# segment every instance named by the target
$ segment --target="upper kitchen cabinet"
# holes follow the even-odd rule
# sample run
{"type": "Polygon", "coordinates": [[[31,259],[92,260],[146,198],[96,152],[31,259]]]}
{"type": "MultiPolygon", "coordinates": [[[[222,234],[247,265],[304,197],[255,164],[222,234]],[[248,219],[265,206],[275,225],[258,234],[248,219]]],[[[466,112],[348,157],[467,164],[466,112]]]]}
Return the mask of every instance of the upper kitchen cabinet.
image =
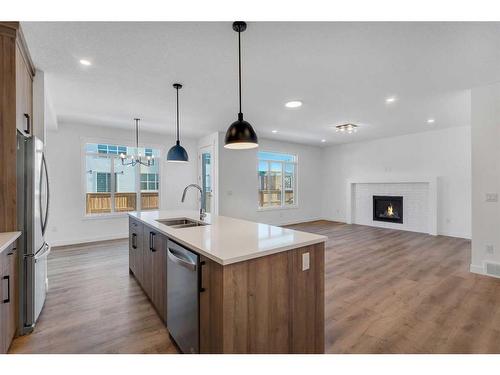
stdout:
{"type": "Polygon", "coordinates": [[[31,134],[33,130],[32,120],[33,116],[33,79],[35,70],[21,30],[19,22],[0,22],[0,107],[1,116],[0,121],[0,233],[17,230],[16,183],[16,129],[31,134]]]}

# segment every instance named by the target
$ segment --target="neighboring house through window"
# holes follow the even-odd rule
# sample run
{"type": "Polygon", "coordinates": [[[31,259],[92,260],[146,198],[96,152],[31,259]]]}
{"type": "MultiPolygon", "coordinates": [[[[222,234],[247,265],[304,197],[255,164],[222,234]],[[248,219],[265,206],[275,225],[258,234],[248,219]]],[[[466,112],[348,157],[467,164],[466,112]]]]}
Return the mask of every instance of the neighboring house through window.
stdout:
{"type": "Polygon", "coordinates": [[[271,208],[279,208],[292,207],[297,205],[297,183],[296,179],[297,169],[297,159],[295,155],[271,152],[262,151],[258,153],[258,207],[262,209],[271,208]]]}
{"type": "Polygon", "coordinates": [[[103,214],[138,210],[159,209],[159,167],[160,157],[159,150],[151,148],[140,148],[137,152],[136,148],[122,145],[87,143],[85,147],[85,166],[86,184],[85,189],[86,215],[103,214]],[[156,160],[155,165],[150,167],[140,166],[123,166],[119,154],[134,155],[138,152],[144,156],[154,156],[156,160]]]}

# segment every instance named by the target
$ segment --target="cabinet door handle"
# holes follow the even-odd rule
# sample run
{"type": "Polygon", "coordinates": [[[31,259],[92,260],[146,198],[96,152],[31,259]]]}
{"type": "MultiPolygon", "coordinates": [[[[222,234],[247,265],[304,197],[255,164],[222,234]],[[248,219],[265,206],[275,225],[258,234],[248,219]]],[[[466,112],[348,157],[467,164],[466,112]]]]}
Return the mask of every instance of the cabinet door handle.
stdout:
{"type": "Polygon", "coordinates": [[[200,269],[199,280],[199,291],[200,293],[205,291],[206,290],[203,286],[203,269],[206,263],[204,262],[206,261],[202,261],[198,264],[200,264],[199,271],[200,269]]]}
{"type": "Polygon", "coordinates": [[[132,247],[133,249],[137,249],[137,244],[136,246],[137,241],[136,237],[137,237],[136,233],[132,233],[132,247]]]}
{"type": "Polygon", "coordinates": [[[3,280],[7,280],[8,293],[7,298],[8,299],[4,299],[3,302],[5,304],[10,303],[10,276],[5,276],[4,275],[3,280]]]}
{"type": "Polygon", "coordinates": [[[154,247],[154,240],[155,234],[154,232],[150,232],[150,238],[149,240],[150,244],[149,248],[150,246],[150,251],[154,252],[157,250],[154,247]]]}
{"type": "Polygon", "coordinates": [[[31,119],[29,114],[28,113],[24,113],[24,114],[26,121],[26,126],[25,131],[27,134],[31,134],[31,119]]]}

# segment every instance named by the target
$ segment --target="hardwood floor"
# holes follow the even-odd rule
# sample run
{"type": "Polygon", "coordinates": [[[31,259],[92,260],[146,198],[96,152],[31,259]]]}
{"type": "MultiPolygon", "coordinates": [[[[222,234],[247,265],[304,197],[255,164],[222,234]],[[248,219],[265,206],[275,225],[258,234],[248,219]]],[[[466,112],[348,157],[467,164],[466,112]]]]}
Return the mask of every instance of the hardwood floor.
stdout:
{"type": "Polygon", "coordinates": [[[44,308],[33,333],[14,340],[9,353],[177,353],[177,349],[170,340],[167,330],[138,284],[128,271],[128,240],[102,242],[98,245],[65,247],[53,250],[49,257],[48,275],[49,279],[49,290],[44,308]]]}
{"type": "Polygon", "coordinates": [[[326,352],[331,353],[500,353],[500,280],[470,273],[468,269],[470,262],[470,241],[462,239],[441,236],[435,237],[423,234],[361,226],[320,221],[291,226],[291,228],[327,235],[325,269],[325,326],[326,352]]]}
{"type": "MultiPolygon", "coordinates": [[[[500,280],[469,273],[470,241],[461,239],[321,221],[290,226],[292,228],[327,235],[325,282],[325,336],[327,353],[500,353],[500,280]]],[[[49,261],[50,289],[45,307],[35,331],[31,335],[15,339],[10,353],[177,353],[176,349],[169,339],[167,331],[132,276],[128,272],[128,241],[115,241],[98,245],[61,248],[53,251],[49,261]]]]}

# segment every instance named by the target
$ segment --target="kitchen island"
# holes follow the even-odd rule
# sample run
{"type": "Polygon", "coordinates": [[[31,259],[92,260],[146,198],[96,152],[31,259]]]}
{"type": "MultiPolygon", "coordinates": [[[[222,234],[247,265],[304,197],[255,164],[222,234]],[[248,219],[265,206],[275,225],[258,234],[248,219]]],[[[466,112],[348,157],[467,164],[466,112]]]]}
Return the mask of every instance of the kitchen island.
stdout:
{"type": "Polygon", "coordinates": [[[202,353],[324,353],[324,244],[326,237],[299,231],[222,216],[210,215],[201,220],[197,211],[144,211],[130,213],[130,270],[152,302],[173,338],[185,352],[202,353]],[[191,267],[197,276],[196,291],[189,294],[183,293],[182,288],[189,289],[190,281],[180,280],[174,262],[187,264],[188,258],[180,254],[183,249],[196,255],[198,259],[191,267]],[[196,310],[196,317],[189,320],[184,305],[196,310]],[[185,304],[186,295],[194,301],[185,304]],[[189,337],[189,341],[182,342],[185,337],[189,337]]]}

